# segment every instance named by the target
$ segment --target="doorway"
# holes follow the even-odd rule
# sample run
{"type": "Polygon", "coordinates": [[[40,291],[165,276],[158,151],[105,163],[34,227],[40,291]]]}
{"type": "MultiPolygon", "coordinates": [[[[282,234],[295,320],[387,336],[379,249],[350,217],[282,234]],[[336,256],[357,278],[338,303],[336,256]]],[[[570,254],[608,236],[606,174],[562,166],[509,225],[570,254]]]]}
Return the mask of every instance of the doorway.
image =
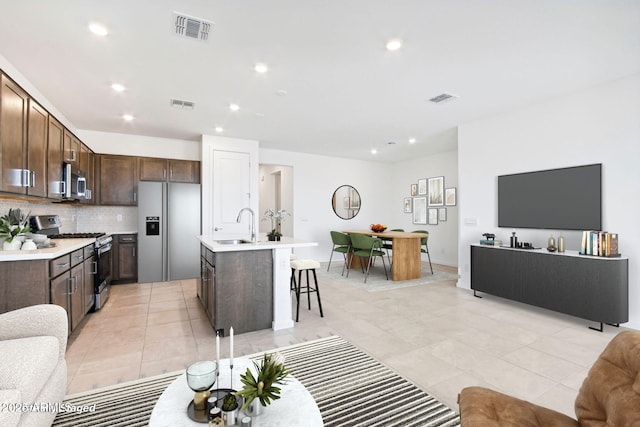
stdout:
{"type": "Polygon", "coordinates": [[[269,221],[263,221],[264,213],[268,208],[277,211],[282,209],[289,213],[277,226],[278,231],[284,236],[293,237],[293,214],[293,167],[282,165],[264,165],[262,163],[259,167],[259,192],[260,220],[259,230],[262,234],[271,231],[271,225],[269,221]]]}

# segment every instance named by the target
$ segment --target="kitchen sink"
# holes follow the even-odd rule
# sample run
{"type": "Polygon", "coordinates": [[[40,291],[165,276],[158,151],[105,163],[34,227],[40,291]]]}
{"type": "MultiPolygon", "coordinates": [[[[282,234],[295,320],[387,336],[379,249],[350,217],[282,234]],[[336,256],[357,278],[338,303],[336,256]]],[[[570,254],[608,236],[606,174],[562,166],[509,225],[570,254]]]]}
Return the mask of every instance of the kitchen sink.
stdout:
{"type": "Polygon", "coordinates": [[[230,239],[226,240],[218,240],[214,241],[218,244],[229,245],[249,244],[253,243],[249,240],[239,239],[230,239]]]}

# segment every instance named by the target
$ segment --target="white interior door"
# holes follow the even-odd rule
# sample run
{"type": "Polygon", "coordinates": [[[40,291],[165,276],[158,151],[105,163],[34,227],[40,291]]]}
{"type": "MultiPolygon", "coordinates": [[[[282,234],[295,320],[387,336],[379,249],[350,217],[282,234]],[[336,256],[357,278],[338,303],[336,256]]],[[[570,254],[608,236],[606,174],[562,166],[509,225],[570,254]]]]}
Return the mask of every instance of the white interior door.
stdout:
{"type": "Polygon", "coordinates": [[[251,191],[250,180],[251,176],[250,163],[250,154],[245,152],[213,150],[213,190],[212,203],[213,233],[214,239],[237,238],[250,238],[250,215],[243,213],[240,224],[236,221],[238,214],[242,208],[251,206],[251,191]]]}

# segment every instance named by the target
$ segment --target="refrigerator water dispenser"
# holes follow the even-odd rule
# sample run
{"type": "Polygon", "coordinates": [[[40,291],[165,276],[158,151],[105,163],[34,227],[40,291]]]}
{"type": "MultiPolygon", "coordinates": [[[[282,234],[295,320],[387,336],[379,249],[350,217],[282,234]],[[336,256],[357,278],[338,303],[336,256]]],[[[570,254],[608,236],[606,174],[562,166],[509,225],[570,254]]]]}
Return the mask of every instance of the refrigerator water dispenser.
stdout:
{"type": "Polygon", "coordinates": [[[146,217],[146,235],[149,236],[156,236],[160,235],[160,218],[156,216],[151,216],[153,217],[146,217]]]}

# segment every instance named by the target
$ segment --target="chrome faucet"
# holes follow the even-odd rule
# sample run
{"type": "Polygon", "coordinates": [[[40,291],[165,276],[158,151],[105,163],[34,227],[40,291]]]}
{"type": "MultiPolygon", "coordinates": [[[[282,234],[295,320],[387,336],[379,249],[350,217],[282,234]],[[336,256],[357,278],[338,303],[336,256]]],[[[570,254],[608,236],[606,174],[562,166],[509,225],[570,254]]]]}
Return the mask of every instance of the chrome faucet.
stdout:
{"type": "Polygon", "coordinates": [[[242,214],[244,211],[248,211],[250,213],[251,217],[250,229],[251,231],[251,241],[252,243],[256,243],[255,222],[255,215],[252,209],[245,207],[240,210],[238,215],[237,218],[237,223],[240,223],[242,214]]]}

